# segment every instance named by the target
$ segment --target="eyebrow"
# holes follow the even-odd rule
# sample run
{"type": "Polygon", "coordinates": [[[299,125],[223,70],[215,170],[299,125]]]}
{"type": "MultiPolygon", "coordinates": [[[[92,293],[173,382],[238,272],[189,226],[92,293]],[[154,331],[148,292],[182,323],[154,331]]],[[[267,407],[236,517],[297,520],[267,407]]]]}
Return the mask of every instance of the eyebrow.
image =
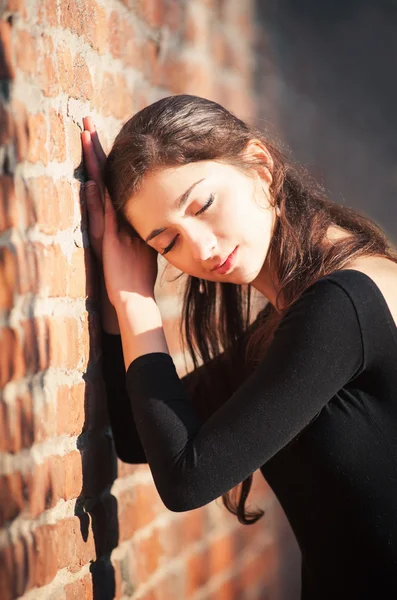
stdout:
{"type": "MultiPolygon", "coordinates": [[[[191,185],[180,197],[177,201],[177,209],[179,210],[185,205],[189,198],[189,196],[194,187],[203,181],[206,178],[202,178],[196,182],[191,185]]],[[[164,227],[160,228],[154,230],[149,234],[145,240],[146,243],[166,230],[168,228],[164,227]]]]}

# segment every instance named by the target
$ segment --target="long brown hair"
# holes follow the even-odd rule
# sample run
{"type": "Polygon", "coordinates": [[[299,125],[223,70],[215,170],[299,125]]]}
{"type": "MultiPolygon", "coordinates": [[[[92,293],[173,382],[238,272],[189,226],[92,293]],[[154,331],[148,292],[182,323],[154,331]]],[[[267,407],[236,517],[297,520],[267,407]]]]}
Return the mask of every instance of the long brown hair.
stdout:
{"type": "MultiPolygon", "coordinates": [[[[272,171],[271,198],[279,213],[275,225],[266,260],[271,273],[277,276],[278,293],[275,306],[268,303],[245,346],[244,361],[225,371],[225,376],[234,379],[222,387],[231,392],[236,382],[241,382],[248,372],[246,365],[253,365],[264,356],[280,320],[305,289],[321,277],[344,267],[347,263],[360,256],[381,256],[397,263],[397,250],[391,245],[382,229],[367,216],[348,207],[336,204],[328,200],[322,187],[301,167],[295,165],[260,131],[244,122],[214,101],[191,95],[177,95],[164,98],[144,108],[126,122],[117,136],[104,166],[103,177],[121,224],[137,235],[125,217],[123,209],[128,199],[138,192],[146,174],[154,170],[205,160],[216,160],[235,166],[250,175],[257,166],[263,166],[258,159],[248,158],[244,151],[251,140],[259,140],[268,150],[273,160],[272,171]],[[343,228],[349,235],[325,248],[323,244],[325,234],[331,225],[343,228]]],[[[187,276],[183,302],[182,336],[192,358],[194,369],[236,344],[250,326],[251,286],[205,281],[205,294],[200,293],[200,280],[192,276],[187,276]]],[[[244,524],[254,524],[265,512],[252,513],[245,510],[245,502],[251,488],[253,474],[241,483],[240,498],[236,501],[238,486],[222,496],[223,504],[244,524]]],[[[226,398],[213,393],[217,383],[208,377],[207,405],[197,406],[204,417],[209,417],[226,398]]]]}

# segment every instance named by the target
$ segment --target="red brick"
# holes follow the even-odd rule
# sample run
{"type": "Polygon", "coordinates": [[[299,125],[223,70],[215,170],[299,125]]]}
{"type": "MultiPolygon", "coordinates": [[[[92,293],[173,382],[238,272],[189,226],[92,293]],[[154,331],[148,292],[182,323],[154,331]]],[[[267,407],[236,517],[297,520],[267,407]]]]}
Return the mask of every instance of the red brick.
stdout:
{"type": "Polygon", "coordinates": [[[146,582],[150,577],[160,566],[162,562],[163,554],[162,546],[159,537],[159,532],[154,528],[148,536],[135,542],[134,546],[134,550],[136,561],[137,576],[140,583],[142,584],[146,582]]]}
{"type": "Polygon", "coordinates": [[[244,589],[248,589],[252,586],[253,587],[260,582],[267,582],[271,583],[276,574],[277,556],[275,546],[270,545],[266,548],[261,550],[259,556],[250,561],[245,567],[241,574],[241,582],[244,589]]]}
{"type": "Polygon", "coordinates": [[[60,521],[53,525],[44,525],[37,528],[34,532],[34,546],[35,552],[33,568],[35,585],[41,586],[50,582],[54,577],[58,570],[67,567],[70,571],[75,572],[79,570],[91,560],[95,560],[95,545],[91,527],[87,529],[88,537],[82,535],[80,519],[77,516],[60,521]]]}
{"type": "Polygon", "coordinates": [[[57,49],[57,53],[58,69],[60,85],[63,91],[68,93],[72,84],[73,80],[73,61],[71,53],[68,47],[64,45],[60,44],[57,49]]]}
{"type": "Polygon", "coordinates": [[[184,551],[186,547],[183,542],[184,536],[183,528],[184,524],[183,514],[179,514],[177,519],[173,521],[167,527],[163,527],[158,531],[159,540],[161,544],[164,557],[167,562],[172,559],[180,555],[182,548],[184,551]]]}
{"type": "Polygon", "coordinates": [[[159,60],[159,54],[160,48],[158,43],[152,40],[148,40],[144,46],[145,64],[145,70],[144,68],[145,75],[150,81],[151,84],[155,86],[160,84],[162,80],[162,65],[159,60]]]}
{"type": "Polygon", "coordinates": [[[49,161],[65,162],[66,158],[66,149],[65,128],[63,116],[54,109],[50,109],[49,121],[50,123],[49,152],[49,161]]]}
{"type": "Polygon", "coordinates": [[[107,18],[106,9],[103,7],[98,5],[95,0],[87,0],[85,3],[89,17],[86,21],[86,25],[84,33],[86,39],[99,54],[104,54],[108,49],[108,41],[107,18]]]}
{"type": "Polygon", "coordinates": [[[0,476],[0,526],[3,527],[5,523],[17,517],[22,510],[25,502],[24,493],[24,486],[23,477],[21,473],[16,472],[11,474],[0,476]]]}
{"type": "Polygon", "coordinates": [[[55,63],[55,53],[52,40],[51,38],[46,37],[42,39],[45,45],[45,49],[42,54],[42,58],[40,62],[40,66],[39,79],[41,88],[45,96],[54,97],[60,93],[61,87],[57,67],[55,63]]]}
{"type": "Polygon", "coordinates": [[[46,459],[43,463],[35,465],[31,472],[23,473],[15,472],[0,478],[1,485],[0,524],[3,525],[6,521],[14,518],[26,508],[25,514],[31,518],[35,518],[45,510],[54,506],[61,498],[65,500],[75,498],[79,495],[82,485],[82,460],[79,452],[75,451],[65,456],[53,456],[46,459]]]}
{"type": "Polygon", "coordinates": [[[108,21],[109,43],[109,49],[113,56],[121,60],[126,66],[130,66],[138,69],[142,69],[144,62],[144,58],[141,47],[137,44],[137,36],[134,28],[128,20],[123,18],[114,10],[110,16],[108,21]]]}
{"type": "Polygon", "coordinates": [[[14,295],[16,284],[16,275],[17,269],[16,262],[17,260],[14,252],[9,248],[5,246],[0,247],[0,309],[5,310],[11,310],[14,303],[14,295]]]}
{"type": "Polygon", "coordinates": [[[190,554],[186,560],[185,573],[185,584],[184,597],[188,598],[194,594],[198,589],[207,583],[211,575],[211,567],[206,555],[206,550],[201,551],[190,554]]]}
{"type": "Polygon", "coordinates": [[[215,575],[230,568],[238,557],[235,552],[229,535],[221,536],[211,541],[207,554],[207,560],[210,565],[211,575],[215,575]]]}
{"type": "Polygon", "coordinates": [[[119,537],[120,542],[129,539],[138,530],[150,524],[159,513],[163,511],[162,503],[154,486],[144,486],[137,483],[132,490],[128,490],[121,493],[118,499],[119,515],[120,528],[119,537]]]}
{"type": "Polygon", "coordinates": [[[55,244],[47,245],[43,245],[39,243],[35,243],[35,251],[37,255],[41,293],[48,297],[62,297],[67,295],[67,278],[69,267],[68,259],[63,253],[59,246],[55,244]]]}
{"type": "Polygon", "coordinates": [[[112,55],[116,58],[121,58],[122,54],[122,44],[120,22],[120,17],[118,11],[112,11],[109,17],[108,22],[108,35],[109,49],[112,55]]]}
{"type": "Polygon", "coordinates": [[[171,90],[173,94],[190,93],[208,98],[212,95],[213,81],[214,76],[205,65],[198,63],[194,63],[190,60],[178,58],[174,55],[170,55],[164,62],[162,69],[162,84],[171,90]]]}
{"type": "Polygon", "coordinates": [[[39,53],[36,38],[27,30],[20,29],[16,31],[15,48],[15,56],[18,69],[31,76],[35,75],[37,68],[37,62],[39,58],[39,53]]]}
{"type": "Polygon", "coordinates": [[[41,162],[46,166],[48,163],[47,140],[47,125],[46,120],[43,114],[38,113],[33,115],[28,115],[29,142],[28,155],[28,160],[33,163],[41,162]]]}
{"type": "Polygon", "coordinates": [[[29,124],[27,111],[25,105],[19,101],[13,100],[11,105],[14,122],[14,131],[16,147],[16,157],[18,162],[24,161],[27,157],[29,149],[29,124]]]}
{"type": "Polygon", "coordinates": [[[82,54],[77,54],[74,59],[73,64],[73,79],[69,88],[69,95],[78,99],[89,100],[93,98],[93,88],[90,71],[86,61],[82,54]]]}
{"type": "MultiPolygon", "coordinates": [[[[211,600],[239,600],[244,597],[245,594],[247,594],[248,590],[242,586],[240,579],[239,574],[235,574],[232,578],[222,582],[220,586],[215,589],[211,594],[211,600]]],[[[268,598],[272,597],[267,595],[265,596],[255,596],[261,598],[268,598]]]]}
{"type": "Polygon", "coordinates": [[[83,578],[66,585],[64,589],[65,595],[65,600],[93,600],[94,597],[93,592],[93,577],[88,574],[83,578]]]}
{"type": "Polygon", "coordinates": [[[0,551],[0,578],[1,584],[2,600],[12,600],[23,595],[25,591],[34,586],[34,574],[33,567],[36,559],[35,555],[35,551],[30,540],[20,539],[14,543],[7,546],[0,551]]]}
{"type": "Polygon", "coordinates": [[[76,168],[79,166],[83,159],[82,155],[81,132],[82,131],[79,127],[71,118],[67,118],[66,123],[66,128],[68,140],[69,158],[71,158],[73,163],[73,167],[76,168]]]}
{"type": "Polygon", "coordinates": [[[146,85],[142,84],[135,90],[133,99],[134,103],[134,112],[137,112],[150,104],[150,88],[144,86],[146,85]]]}
{"type": "Polygon", "coordinates": [[[27,20],[27,16],[28,17],[25,4],[26,4],[25,0],[6,0],[5,5],[4,7],[4,3],[3,1],[3,6],[4,10],[9,12],[16,13],[20,13],[23,20],[27,20]]]}
{"type": "MultiPolygon", "coordinates": [[[[12,291],[16,293],[38,292],[38,283],[36,279],[37,272],[35,255],[31,252],[33,245],[27,242],[25,245],[9,246],[8,249],[3,248],[1,252],[3,252],[4,269],[3,276],[6,295],[8,288],[8,300],[12,291]]],[[[6,303],[7,295],[3,299],[6,303]]]]}
{"type": "Polygon", "coordinates": [[[183,10],[185,10],[185,5],[178,0],[169,0],[165,13],[164,18],[164,25],[168,26],[171,31],[175,34],[180,32],[183,15],[183,10]]]}
{"type": "MultiPolygon", "coordinates": [[[[0,452],[18,453],[21,449],[28,448],[34,443],[39,443],[50,437],[63,434],[72,435],[80,434],[84,426],[86,418],[86,389],[94,384],[86,383],[82,383],[71,386],[61,385],[58,389],[55,398],[42,404],[40,414],[33,414],[33,399],[30,392],[19,393],[10,403],[0,400],[0,452]]],[[[95,419],[91,419],[90,426],[98,430],[102,429],[106,422],[107,413],[103,404],[98,402],[100,390],[96,388],[95,393],[96,408],[95,419]]]]}
{"type": "Polygon", "coordinates": [[[25,364],[22,341],[20,335],[15,330],[10,327],[3,327],[0,332],[0,339],[2,348],[2,352],[0,354],[0,387],[4,387],[9,381],[15,380],[21,378],[25,372],[25,364]]]}
{"type": "Polygon", "coordinates": [[[75,369],[81,358],[81,345],[77,319],[72,317],[58,317],[55,319],[46,319],[46,326],[49,337],[49,358],[52,366],[61,366],[67,369],[75,369]]]}
{"type": "Polygon", "coordinates": [[[98,5],[95,0],[86,0],[83,4],[77,0],[71,0],[66,3],[61,3],[61,26],[65,29],[69,29],[78,36],[83,36],[90,45],[102,55],[106,50],[107,42],[106,17],[106,10],[98,5]]]}
{"type": "Polygon", "coordinates": [[[187,4],[185,27],[183,34],[184,34],[184,41],[185,41],[197,47],[206,47],[210,39],[209,30],[209,24],[208,12],[204,10],[201,10],[201,6],[196,4],[187,4]]]}
{"type": "Polygon", "coordinates": [[[87,24],[85,3],[81,3],[76,0],[70,0],[67,3],[63,1],[60,5],[60,23],[62,28],[69,29],[74,33],[78,35],[82,35],[87,24]]]}
{"type": "Polygon", "coordinates": [[[102,85],[98,89],[95,101],[101,107],[103,116],[113,116],[119,119],[123,119],[132,115],[134,103],[133,99],[133,95],[129,89],[126,81],[124,77],[117,73],[113,76],[110,72],[105,72],[103,75],[102,85]]]}
{"type": "Polygon", "coordinates": [[[5,326],[1,331],[3,351],[0,356],[0,385],[4,386],[8,381],[16,380],[27,374],[33,374],[50,366],[62,367],[66,369],[75,369],[80,360],[81,354],[81,340],[78,330],[78,320],[73,317],[40,317],[24,321],[19,324],[17,331],[5,326]]]}
{"type": "Polygon", "coordinates": [[[12,61],[12,42],[11,38],[12,34],[11,24],[7,21],[3,20],[0,20],[0,46],[2,49],[2,57],[0,63],[0,79],[14,79],[15,75],[14,67],[12,61]]]}
{"type": "Polygon", "coordinates": [[[143,69],[144,58],[141,46],[137,43],[137,36],[134,28],[126,19],[122,19],[120,23],[122,53],[121,58],[126,66],[133,67],[139,70],[143,69]]]}
{"type": "Polygon", "coordinates": [[[198,541],[204,537],[205,533],[205,525],[206,521],[205,510],[201,508],[180,514],[181,520],[182,542],[182,546],[185,547],[198,541]]]}
{"type": "Polygon", "coordinates": [[[57,392],[56,415],[56,434],[61,434],[76,435],[80,434],[83,428],[85,419],[85,383],[80,383],[70,387],[65,385],[60,385],[57,392]]]}
{"type": "Polygon", "coordinates": [[[82,486],[82,458],[80,452],[76,450],[65,456],[52,456],[48,458],[42,463],[35,466],[32,473],[24,475],[25,485],[28,487],[29,509],[27,516],[31,518],[37,518],[43,511],[55,506],[60,499],[66,500],[75,498],[80,494],[82,486]]]}
{"type": "Polygon", "coordinates": [[[85,420],[85,392],[86,384],[82,383],[71,386],[62,385],[57,389],[56,398],[52,399],[43,406],[35,421],[34,442],[40,442],[52,436],[64,434],[71,435],[76,435],[80,434],[83,428],[85,420]]]}
{"type": "Polygon", "coordinates": [[[165,12],[164,0],[137,0],[136,5],[136,9],[139,16],[147,22],[150,26],[154,27],[158,27],[163,24],[165,12]]]}
{"type": "Polygon", "coordinates": [[[117,467],[118,477],[121,479],[125,477],[127,477],[134,474],[138,471],[146,467],[143,466],[145,465],[133,464],[129,464],[124,462],[119,459],[118,459],[117,463],[117,467]]]}
{"type": "Polygon", "coordinates": [[[31,446],[34,441],[33,399],[30,393],[18,393],[11,404],[7,403],[1,398],[0,403],[0,451],[14,453],[18,452],[23,448],[27,448],[31,446]]]}
{"type": "Polygon", "coordinates": [[[37,22],[45,24],[46,26],[57,27],[58,25],[57,8],[57,4],[52,0],[41,0],[38,6],[38,17],[37,22]]]}
{"type": "Polygon", "coordinates": [[[2,104],[0,104],[0,146],[7,144],[12,140],[14,133],[14,125],[10,111],[2,104]]]}
{"type": "Polygon", "coordinates": [[[177,598],[183,598],[184,580],[184,575],[183,571],[179,570],[178,572],[170,572],[160,579],[162,580],[157,580],[155,588],[153,591],[155,600],[174,600],[177,598]]]}
{"type": "Polygon", "coordinates": [[[222,31],[218,31],[216,35],[211,35],[210,37],[209,46],[211,55],[220,66],[225,65],[227,60],[227,53],[228,51],[226,42],[225,37],[222,31]]]}
{"type": "Polygon", "coordinates": [[[29,192],[34,202],[34,206],[37,224],[41,232],[52,235],[61,230],[69,228],[73,225],[74,213],[74,203],[72,183],[68,180],[64,178],[54,181],[51,177],[43,176],[29,179],[27,183],[29,192]]]}
{"type": "Polygon", "coordinates": [[[87,278],[87,268],[88,264],[92,264],[93,260],[87,260],[89,255],[87,249],[83,248],[76,248],[73,253],[68,275],[68,296],[74,298],[89,296],[87,287],[90,282],[87,278]]]}

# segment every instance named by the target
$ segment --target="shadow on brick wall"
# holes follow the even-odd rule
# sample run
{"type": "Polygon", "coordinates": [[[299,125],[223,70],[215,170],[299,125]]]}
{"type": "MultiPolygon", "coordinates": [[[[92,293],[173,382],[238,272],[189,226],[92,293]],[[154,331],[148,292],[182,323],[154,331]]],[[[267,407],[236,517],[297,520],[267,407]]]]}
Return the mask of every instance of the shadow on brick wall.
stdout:
{"type": "MultiPolygon", "coordinates": [[[[91,249],[87,246],[84,251],[87,278],[86,301],[86,308],[88,315],[89,352],[87,369],[83,377],[85,384],[84,411],[85,419],[82,431],[77,440],[77,447],[81,454],[82,466],[82,489],[75,506],[75,515],[80,519],[80,531],[82,539],[87,542],[89,535],[93,535],[95,546],[95,560],[91,561],[89,568],[92,580],[93,600],[112,600],[116,594],[116,577],[115,570],[110,558],[112,552],[119,544],[118,502],[110,489],[117,478],[117,459],[109,426],[106,404],[106,393],[101,371],[101,337],[99,297],[98,268],[91,253],[91,249]]],[[[87,227],[87,215],[84,205],[84,194],[81,188],[80,200],[82,212],[82,229],[87,227]]],[[[74,177],[81,182],[85,179],[83,160],[74,172],[74,177]]]]}

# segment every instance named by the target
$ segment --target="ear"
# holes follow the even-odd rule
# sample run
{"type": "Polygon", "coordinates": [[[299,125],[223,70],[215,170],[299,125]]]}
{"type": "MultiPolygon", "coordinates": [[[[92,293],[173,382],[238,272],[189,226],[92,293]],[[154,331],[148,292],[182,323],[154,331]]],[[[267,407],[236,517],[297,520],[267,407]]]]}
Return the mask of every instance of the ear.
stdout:
{"type": "Polygon", "coordinates": [[[245,150],[246,155],[260,160],[261,164],[255,167],[258,175],[270,185],[273,179],[272,174],[274,161],[269,151],[264,144],[260,140],[256,139],[252,139],[248,144],[245,150]]]}

